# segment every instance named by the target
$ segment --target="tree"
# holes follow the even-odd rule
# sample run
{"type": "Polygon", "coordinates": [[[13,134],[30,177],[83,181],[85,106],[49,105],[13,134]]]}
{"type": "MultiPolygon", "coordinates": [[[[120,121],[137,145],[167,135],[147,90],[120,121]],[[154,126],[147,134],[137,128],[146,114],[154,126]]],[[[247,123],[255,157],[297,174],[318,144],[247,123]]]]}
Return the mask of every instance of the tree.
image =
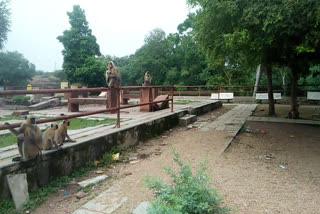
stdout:
{"type": "Polygon", "coordinates": [[[9,30],[10,26],[10,11],[8,8],[8,6],[9,0],[0,0],[0,51],[3,47],[3,43],[7,40],[7,34],[9,30]]]}
{"type": "Polygon", "coordinates": [[[269,115],[274,114],[273,96],[272,89],[272,65],[287,67],[291,68],[292,84],[291,96],[292,98],[292,111],[297,113],[297,107],[296,96],[298,75],[303,73],[308,70],[308,62],[317,62],[319,59],[319,40],[320,32],[319,28],[320,14],[320,2],[316,0],[303,0],[299,1],[277,0],[262,0],[258,1],[250,0],[235,1],[229,0],[214,0],[210,1],[200,0],[188,0],[189,4],[199,7],[196,17],[196,25],[194,25],[196,33],[196,37],[201,45],[214,60],[222,56],[234,59],[240,59],[238,54],[246,56],[245,61],[248,64],[256,65],[261,63],[266,71],[268,79],[269,107],[269,115]]]}
{"type": "Polygon", "coordinates": [[[23,55],[17,52],[0,52],[0,85],[11,86],[24,86],[26,85],[28,80],[35,74],[36,70],[35,71],[35,66],[26,59],[23,56],[23,55]]]}
{"type": "Polygon", "coordinates": [[[92,31],[89,27],[86,18],[85,13],[83,9],[81,9],[79,5],[75,5],[72,12],[66,12],[69,17],[69,22],[71,26],[71,30],[65,30],[62,36],[58,36],[57,39],[63,44],[64,48],[62,52],[63,56],[64,56],[63,69],[66,72],[68,80],[72,83],[79,82],[87,84],[87,80],[83,76],[83,75],[87,76],[90,75],[88,70],[86,72],[85,66],[88,61],[92,62],[92,58],[88,59],[87,58],[101,55],[99,48],[99,46],[96,41],[96,36],[92,35],[92,31]]]}

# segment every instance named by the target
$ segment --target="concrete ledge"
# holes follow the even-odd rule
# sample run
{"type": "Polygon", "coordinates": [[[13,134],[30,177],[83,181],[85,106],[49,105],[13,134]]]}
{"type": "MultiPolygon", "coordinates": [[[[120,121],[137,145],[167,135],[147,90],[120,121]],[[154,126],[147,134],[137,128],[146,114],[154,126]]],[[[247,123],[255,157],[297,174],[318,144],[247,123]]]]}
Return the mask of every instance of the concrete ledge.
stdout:
{"type": "Polygon", "coordinates": [[[94,160],[101,158],[104,153],[111,151],[114,146],[120,146],[125,149],[136,145],[140,142],[142,142],[161,134],[161,133],[174,127],[179,124],[179,118],[185,116],[188,112],[192,112],[198,115],[205,113],[223,106],[220,101],[214,101],[200,105],[193,108],[183,109],[172,113],[166,110],[160,111],[161,114],[157,114],[153,117],[133,124],[126,122],[122,123],[120,129],[106,129],[103,131],[82,138],[75,143],[68,143],[60,150],[43,151],[42,159],[32,160],[25,162],[12,162],[8,164],[3,164],[0,168],[0,200],[4,200],[10,198],[9,189],[6,180],[6,175],[13,174],[26,173],[27,175],[28,187],[30,191],[46,185],[50,181],[56,178],[67,175],[71,175],[72,171],[82,167],[94,160]]]}
{"type": "Polygon", "coordinates": [[[185,116],[180,118],[179,121],[179,125],[182,126],[187,126],[192,123],[196,121],[197,120],[197,116],[195,115],[187,115],[185,116]]]}

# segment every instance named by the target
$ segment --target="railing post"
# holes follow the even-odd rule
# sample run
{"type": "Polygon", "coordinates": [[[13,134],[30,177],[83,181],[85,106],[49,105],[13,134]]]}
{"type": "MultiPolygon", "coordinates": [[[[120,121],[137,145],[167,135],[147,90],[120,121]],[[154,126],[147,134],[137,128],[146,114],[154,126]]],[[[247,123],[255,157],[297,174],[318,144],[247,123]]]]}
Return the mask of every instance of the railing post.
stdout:
{"type": "Polygon", "coordinates": [[[117,93],[117,128],[120,128],[120,88],[118,88],[116,89],[117,93]]]}
{"type": "Polygon", "coordinates": [[[173,87],[171,87],[171,112],[173,112],[173,96],[174,92],[173,91],[173,87]]]}
{"type": "Polygon", "coordinates": [[[221,86],[218,86],[218,100],[220,100],[220,96],[221,86]]]}

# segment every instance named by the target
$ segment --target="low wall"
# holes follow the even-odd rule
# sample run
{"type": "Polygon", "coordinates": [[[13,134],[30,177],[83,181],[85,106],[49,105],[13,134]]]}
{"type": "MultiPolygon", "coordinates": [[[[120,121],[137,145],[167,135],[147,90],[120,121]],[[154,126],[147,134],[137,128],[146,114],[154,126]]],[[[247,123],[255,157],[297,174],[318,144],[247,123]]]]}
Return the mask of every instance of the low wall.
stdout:
{"type": "Polygon", "coordinates": [[[66,144],[66,147],[60,150],[54,150],[43,153],[42,160],[30,160],[26,162],[19,162],[11,163],[0,168],[0,200],[4,200],[10,198],[10,195],[6,179],[6,175],[10,174],[27,173],[27,178],[30,191],[45,185],[51,180],[60,177],[60,176],[71,175],[72,171],[86,165],[90,162],[101,158],[104,153],[110,152],[113,147],[120,145],[124,147],[131,147],[156,136],[167,130],[171,129],[179,124],[179,118],[187,114],[202,114],[223,106],[220,101],[218,101],[209,103],[200,105],[171,113],[166,113],[162,116],[131,125],[124,126],[119,129],[113,129],[105,134],[101,133],[84,141],[71,144],[66,144]]]}

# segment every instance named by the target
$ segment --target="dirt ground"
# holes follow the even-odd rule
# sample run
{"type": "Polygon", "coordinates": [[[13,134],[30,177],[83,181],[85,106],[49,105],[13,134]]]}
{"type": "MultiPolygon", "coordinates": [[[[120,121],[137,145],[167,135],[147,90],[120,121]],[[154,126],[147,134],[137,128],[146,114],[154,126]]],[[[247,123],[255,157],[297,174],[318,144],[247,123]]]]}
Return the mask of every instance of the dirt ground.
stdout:
{"type": "MultiPolygon", "coordinates": [[[[152,150],[152,155],[146,159],[139,159],[139,162],[134,164],[124,163],[115,164],[105,173],[111,178],[93,187],[85,198],[78,200],[74,195],[78,189],[77,184],[70,184],[56,194],[52,194],[45,203],[33,212],[38,214],[47,213],[71,213],[85,203],[107,189],[112,185],[120,185],[124,196],[128,197],[128,201],[115,213],[129,213],[143,200],[153,200],[152,192],[144,186],[145,175],[156,176],[169,180],[164,171],[163,166],[175,166],[172,159],[171,146],[180,154],[182,160],[189,161],[195,168],[197,164],[207,158],[209,166],[209,174],[213,179],[213,184],[220,194],[224,196],[223,205],[232,207],[234,213],[304,213],[313,214],[320,213],[320,164],[320,127],[300,125],[248,122],[243,132],[239,134],[225,153],[221,154],[228,132],[212,130],[204,132],[197,129],[189,129],[178,127],[156,138],[137,146],[136,151],[131,153],[130,157],[135,157],[139,153],[144,153],[152,150]],[[69,195],[64,195],[64,190],[68,191],[69,195]],[[259,130],[263,130],[267,133],[263,134],[259,130]]],[[[225,112],[233,106],[227,106],[198,118],[198,120],[213,118],[225,112]]],[[[86,175],[90,177],[94,176],[95,170],[86,175]]]]}
{"type": "MultiPolygon", "coordinates": [[[[300,115],[300,119],[313,119],[312,115],[318,115],[318,121],[320,118],[320,105],[300,105],[299,109],[300,115]]],[[[281,118],[285,118],[287,117],[290,110],[290,105],[275,104],[275,108],[276,116],[281,118]]],[[[253,116],[266,117],[268,117],[268,104],[259,104],[253,116]]]]}

